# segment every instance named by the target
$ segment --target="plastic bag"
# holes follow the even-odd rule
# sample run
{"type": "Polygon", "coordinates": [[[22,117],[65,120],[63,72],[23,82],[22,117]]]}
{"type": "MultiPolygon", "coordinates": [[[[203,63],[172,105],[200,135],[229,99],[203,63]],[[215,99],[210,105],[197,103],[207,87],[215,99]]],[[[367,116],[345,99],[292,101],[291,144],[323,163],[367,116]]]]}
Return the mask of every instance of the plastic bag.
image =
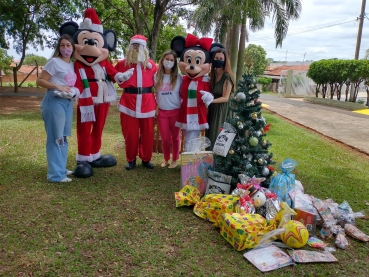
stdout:
{"type": "Polygon", "coordinates": [[[282,172],[277,174],[276,176],[272,178],[269,188],[270,192],[276,193],[280,201],[285,202],[291,207],[292,203],[291,196],[290,198],[289,192],[295,188],[295,175],[290,172],[297,166],[297,162],[291,159],[287,159],[279,165],[282,172]]]}

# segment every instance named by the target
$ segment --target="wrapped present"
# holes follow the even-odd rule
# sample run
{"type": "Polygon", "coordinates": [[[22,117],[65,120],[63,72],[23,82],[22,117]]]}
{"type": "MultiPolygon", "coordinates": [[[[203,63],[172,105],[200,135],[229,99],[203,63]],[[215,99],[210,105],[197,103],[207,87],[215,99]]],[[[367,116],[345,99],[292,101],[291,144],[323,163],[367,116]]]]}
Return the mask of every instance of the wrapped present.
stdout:
{"type": "Polygon", "coordinates": [[[203,197],[199,202],[195,204],[194,213],[199,217],[214,223],[215,226],[218,226],[219,222],[220,215],[224,213],[233,212],[235,205],[239,199],[239,197],[231,195],[219,194],[208,194],[203,197]]]}
{"type": "Polygon", "coordinates": [[[276,193],[280,201],[287,202],[290,207],[292,206],[291,196],[290,198],[289,192],[295,188],[295,175],[291,173],[293,169],[297,166],[297,162],[290,159],[287,159],[280,164],[280,169],[282,172],[277,174],[277,175],[272,177],[269,189],[271,192],[276,193]]]}
{"type": "Polygon", "coordinates": [[[190,206],[194,205],[199,202],[201,197],[200,192],[198,189],[192,186],[186,185],[178,192],[175,192],[175,195],[176,207],[186,206],[190,206]]]}
{"type": "Polygon", "coordinates": [[[181,154],[181,187],[188,185],[193,186],[199,189],[200,193],[203,195],[206,191],[208,180],[208,170],[213,166],[214,162],[213,157],[213,153],[210,151],[201,151],[199,152],[185,152],[181,154]]]}
{"type": "Polygon", "coordinates": [[[227,213],[223,213],[220,218],[219,223],[220,229],[220,233],[237,251],[241,251],[245,249],[250,249],[255,247],[260,241],[265,234],[275,229],[276,228],[276,224],[274,220],[268,221],[263,217],[261,215],[255,214],[227,213]]]}
{"type": "Polygon", "coordinates": [[[310,236],[315,236],[316,230],[316,215],[313,213],[299,209],[294,209],[296,213],[295,217],[294,215],[294,220],[298,221],[304,224],[308,231],[310,236]]]}
{"type": "Polygon", "coordinates": [[[233,141],[237,133],[237,131],[230,123],[224,122],[222,131],[221,131],[216,140],[214,144],[213,151],[214,154],[226,157],[233,141]]]}
{"type": "Polygon", "coordinates": [[[232,176],[225,175],[225,174],[210,170],[208,172],[208,181],[206,190],[205,194],[229,194],[231,185],[230,185],[232,178],[232,176]]]}

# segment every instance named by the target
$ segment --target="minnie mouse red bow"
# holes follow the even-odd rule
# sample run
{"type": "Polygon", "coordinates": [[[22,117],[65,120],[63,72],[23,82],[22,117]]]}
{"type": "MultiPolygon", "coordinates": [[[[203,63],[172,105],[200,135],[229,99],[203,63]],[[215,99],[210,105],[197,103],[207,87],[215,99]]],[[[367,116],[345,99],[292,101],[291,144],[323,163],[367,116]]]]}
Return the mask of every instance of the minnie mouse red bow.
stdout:
{"type": "Polygon", "coordinates": [[[186,38],[185,45],[186,48],[190,47],[199,46],[207,51],[209,51],[213,40],[212,38],[206,38],[206,37],[198,39],[197,37],[191,34],[188,34],[186,38]]]}

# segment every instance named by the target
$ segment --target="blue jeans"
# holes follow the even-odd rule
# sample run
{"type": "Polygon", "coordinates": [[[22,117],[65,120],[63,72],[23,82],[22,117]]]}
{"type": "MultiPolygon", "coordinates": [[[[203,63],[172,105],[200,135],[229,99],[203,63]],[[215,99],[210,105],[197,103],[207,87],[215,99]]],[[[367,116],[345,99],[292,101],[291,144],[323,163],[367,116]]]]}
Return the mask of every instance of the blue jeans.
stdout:
{"type": "Polygon", "coordinates": [[[59,182],[65,178],[66,178],[66,166],[68,154],[68,141],[66,137],[71,135],[73,115],[73,100],[59,97],[54,94],[53,90],[48,90],[40,105],[42,118],[43,118],[45,129],[47,137],[46,142],[46,154],[48,167],[47,180],[51,182],[59,182]]]}

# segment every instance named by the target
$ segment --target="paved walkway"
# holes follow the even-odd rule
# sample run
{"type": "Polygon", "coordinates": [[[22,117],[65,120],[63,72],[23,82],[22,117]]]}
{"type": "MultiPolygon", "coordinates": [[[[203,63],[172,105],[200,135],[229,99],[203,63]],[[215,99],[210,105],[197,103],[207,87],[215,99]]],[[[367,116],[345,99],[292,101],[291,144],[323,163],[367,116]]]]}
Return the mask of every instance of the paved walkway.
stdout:
{"type": "Polygon", "coordinates": [[[369,155],[369,116],[348,111],[337,108],[314,104],[304,101],[300,98],[284,98],[271,95],[261,94],[260,99],[265,106],[264,108],[292,121],[296,122],[304,126],[312,129],[326,136],[342,142],[347,145],[357,149],[369,155]]]}

